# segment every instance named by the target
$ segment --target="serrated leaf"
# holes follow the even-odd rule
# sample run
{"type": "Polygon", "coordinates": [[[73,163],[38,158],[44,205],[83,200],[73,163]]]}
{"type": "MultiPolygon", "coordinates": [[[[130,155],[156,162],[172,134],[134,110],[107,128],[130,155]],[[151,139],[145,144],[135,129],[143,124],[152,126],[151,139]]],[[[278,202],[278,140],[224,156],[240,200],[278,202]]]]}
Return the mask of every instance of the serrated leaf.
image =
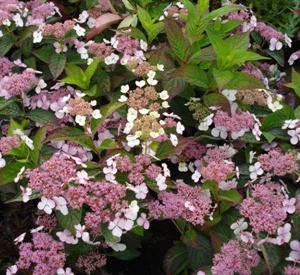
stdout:
{"type": "Polygon", "coordinates": [[[276,128],[281,127],[284,123],[285,120],[293,119],[294,118],[294,114],[292,108],[287,105],[284,105],[282,109],[275,111],[277,112],[272,113],[266,117],[260,129],[262,130],[260,131],[266,131],[272,128],[276,128]]]}
{"type": "Polygon", "coordinates": [[[165,28],[167,36],[168,42],[169,42],[174,53],[178,58],[181,61],[185,59],[186,50],[187,42],[183,35],[182,31],[178,24],[172,19],[166,18],[165,21],[165,28]]]}
{"type": "Polygon", "coordinates": [[[238,191],[234,190],[230,190],[222,192],[218,195],[219,200],[223,200],[233,203],[238,203],[240,202],[242,198],[238,191]]]}
{"type": "Polygon", "coordinates": [[[195,248],[199,248],[199,245],[197,233],[195,230],[191,229],[190,229],[186,231],[185,230],[183,237],[182,235],[181,240],[185,245],[194,247],[195,248]]]}
{"type": "Polygon", "coordinates": [[[82,213],[82,209],[78,210],[77,210],[70,208],[67,210],[69,211],[67,215],[63,215],[60,211],[56,211],[56,215],[58,222],[63,228],[68,230],[72,233],[75,234],[76,231],[74,226],[78,224],[80,224],[82,213]]]}
{"type": "Polygon", "coordinates": [[[250,41],[249,36],[249,32],[243,32],[245,33],[241,33],[235,34],[231,36],[227,39],[225,41],[232,47],[234,51],[245,51],[248,49],[250,41]]]}
{"type": "Polygon", "coordinates": [[[0,43],[0,57],[1,57],[5,56],[10,49],[14,46],[14,37],[12,35],[8,34],[4,34],[2,38],[1,36],[0,43]]]}
{"type": "Polygon", "coordinates": [[[158,34],[162,32],[164,29],[164,22],[160,22],[153,24],[150,29],[148,35],[148,40],[150,44],[155,38],[156,38],[158,34]]]}
{"type": "Polygon", "coordinates": [[[117,110],[124,105],[124,103],[118,102],[111,102],[105,105],[100,108],[100,112],[102,116],[100,119],[92,119],[91,130],[94,135],[98,129],[108,116],[109,116],[117,110]]]}
{"type": "Polygon", "coordinates": [[[174,154],[175,148],[169,140],[166,141],[162,142],[161,142],[158,147],[156,153],[156,157],[161,160],[166,158],[174,154]]]}
{"type": "Polygon", "coordinates": [[[186,268],[188,264],[187,254],[187,250],[186,246],[185,246],[180,243],[178,243],[169,249],[165,255],[163,262],[163,268],[166,275],[176,275],[178,274],[186,268]]]}
{"type": "Polygon", "coordinates": [[[176,78],[174,77],[171,77],[163,79],[163,88],[168,91],[171,98],[175,97],[176,95],[180,95],[185,88],[186,88],[188,84],[182,79],[176,78]]]}
{"type": "Polygon", "coordinates": [[[0,99],[0,115],[4,115],[12,117],[19,116],[20,116],[22,112],[21,111],[18,105],[16,104],[15,99],[11,99],[13,98],[7,100],[2,97],[0,99]]]}
{"type": "Polygon", "coordinates": [[[51,57],[54,52],[54,47],[51,45],[44,45],[42,48],[32,51],[32,54],[38,58],[39,59],[46,63],[49,63],[51,57]]]}
{"type": "Polygon", "coordinates": [[[50,57],[49,63],[49,67],[50,71],[52,74],[54,79],[58,78],[64,70],[66,62],[67,57],[63,54],[59,54],[55,53],[50,57]]]}
{"type": "Polygon", "coordinates": [[[272,51],[268,49],[263,50],[276,61],[280,66],[284,67],[285,63],[284,52],[283,50],[277,51],[279,50],[273,51],[272,51]]]}
{"type": "Polygon", "coordinates": [[[232,79],[226,84],[224,88],[229,89],[234,89],[238,90],[245,89],[263,89],[264,87],[264,85],[257,79],[245,73],[239,72],[233,72],[232,75],[232,79]]]}
{"type": "Polygon", "coordinates": [[[236,11],[244,9],[244,7],[237,5],[227,5],[208,13],[205,17],[204,15],[203,21],[209,21],[226,14],[230,12],[236,11]]]}
{"type": "Polygon", "coordinates": [[[198,233],[197,236],[197,240],[199,244],[199,247],[197,248],[189,246],[187,248],[187,255],[189,263],[189,268],[196,270],[202,267],[212,265],[212,260],[214,251],[209,238],[206,236],[202,234],[198,233]]]}
{"type": "Polygon", "coordinates": [[[261,246],[261,250],[262,252],[270,273],[271,275],[273,272],[273,271],[277,265],[280,261],[280,250],[278,246],[273,244],[265,243],[261,246]]]}
{"type": "Polygon", "coordinates": [[[226,225],[223,221],[219,223],[212,228],[210,229],[210,233],[211,233],[220,237],[225,242],[230,241],[234,236],[233,230],[229,228],[231,224],[226,225]]]}
{"type": "Polygon", "coordinates": [[[38,123],[42,125],[46,124],[53,125],[58,125],[58,121],[55,115],[51,111],[43,109],[37,108],[32,110],[27,113],[27,117],[31,120],[38,123]]]}
{"type": "Polygon", "coordinates": [[[94,144],[92,140],[81,130],[77,128],[73,127],[63,127],[55,130],[48,135],[46,140],[44,141],[59,140],[67,140],[72,141],[96,152],[96,149],[94,144]]]}
{"type": "Polygon", "coordinates": [[[198,66],[194,65],[183,65],[170,73],[169,76],[174,77],[176,77],[182,79],[191,84],[205,89],[208,88],[208,83],[207,74],[201,69],[198,66]]]}
{"type": "Polygon", "coordinates": [[[225,111],[230,111],[230,105],[228,100],[223,94],[219,93],[209,93],[211,94],[204,95],[203,98],[204,105],[208,108],[213,106],[216,107],[222,107],[222,110],[225,111]]]}
{"type": "Polygon", "coordinates": [[[0,185],[3,185],[14,181],[14,179],[20,171],[22,167],[29,168],[31,168],[31,165],[28,163],[13,162],[8,164],[2,168],[0,170],[0,185]]]}
{"type": "Polygon", "coordinates": [[[262,56],[256,53],[250,51],[246,51],[246,50],[244,51],[235,51],[234,58],[231,65],[232,66],[236,64],[239,65],[241,65],[247,61],[267,60],[270,59],[270,58],[262,56]]]}

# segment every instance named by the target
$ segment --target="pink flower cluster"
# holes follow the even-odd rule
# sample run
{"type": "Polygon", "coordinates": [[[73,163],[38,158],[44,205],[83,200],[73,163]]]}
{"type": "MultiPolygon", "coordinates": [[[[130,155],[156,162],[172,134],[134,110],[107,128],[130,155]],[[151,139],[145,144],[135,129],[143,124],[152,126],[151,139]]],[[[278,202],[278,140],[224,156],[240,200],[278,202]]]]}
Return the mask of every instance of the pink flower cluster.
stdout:
{"type": "Polygon", "coordinates": [[[71,20],[67,20],[63,22],[65,23],[58,22],[54,24],[46,24],[43,29],[43,35],[48,36],[54,35],[58,40],[59,39],[63,38],[69,31],[73,30],[75,26],[75,22],[71,20]]]}
{"type": "Polygon", "coordinates": [[[5,76],[2,80],[2,90],[0,94],[0,96],[5,97],[6,99],[11,97],[14,96],[18,96],[31,89],[33,85],[37,84],[38,81],[36,77],[34,72],[31,70],[26,69],[20,74],[15,73],[9,76],[5,76]]]}
{"type": "Polygon", "coordinates": [[[57,197],[61,196],[65,194],[64,185],[69,185],[70,179],[76,177],[76,172],[75,163],[70,160],[63,160],[56,156],[53,156],[48,160],[44,162],[41,166],[31,171],[27,171],[26,176],[29,180],[28,187],[40,191],[43,195],[47,197],[47,198],[57,196],[57,197]]]}
{"type": "Polygon", "coordinates": [[[99,268],[106,265],[106,260],[107,260],[105,256],[95,251],[93,251],[89,253],[88,254],[79,256],[78,261],[77,259],[76,265],[80,268],[84,268],[86,274],[89,274],[97,268],[99,268]]]}
{"type": "Polygon", "coordinates": [[[17,135],[13,135],[13,136],[2,137],[0,140],[0,152],[5,155],[6,154],[11,150],[20,146],[21,145],[21,141],[20,139],[17,135]]]}
{"type": "Polygon", "coordinates": [[[28,269],[34,263],[34,267],[33,271],[35,275],[56,274],[57,269],[65,265],[66,256],[64,252],[64,245],[60,242],[53,239],[51,235],[42,232],[38,232],[33,234],[32,243],[22,243],[19,247],[19,251],[20,257],[16,264],[20,269],[28,269]]]}
{"type": "Polygon", "coordinates": [[[269,172],[273,170],[274,174],[278,176],[283,176],[288,173],[292,173],[298,170],[297,159],[295,156],[290,153],[285,154],[276,150],[272,150],[266,154],[261,154],[258,158],[258,160],[261,164],[262,169],[265,171],[269,172]]]}
{"type": "Polygon", "coordinates": [[[4,57],[0,58],[0,79],[9,73],[11,69],[14,65],[8,58],[4,57]]]}
{"type": "Polygon", "coordinates": [[[149,203],[149,216],[151,216],[155,219],[163,218],[168,219],[174,219],[183,218],[194,225],[203,225],[205,221],[205,216],[209,214],[211,207],[211,200],[204,191],[203,191],[198,187],[192,187],[188,185],[182,183],[177,185],[177,193],[172,193],[165,191],[161,192],[158,196],[158,200],[149,203]]]}
{"type": "Polygon", "coordinates": [[[245,245],[245,243],[240,243],[236,240],[232,240],[222,246],[220,253],[215,254],[213,261],[212,274],[217,274],[232,275],[236,274],[243,275],[248,275],[252,274],[251,272],[251,268],[257,266],[260,261],[260,257],[256,250],[252,249],[252,248],[245,245]]]}
{"type": "Polygon", "coordinates": [[[131,184],[138,185],[144,182],[145,178],[146,177],[147,177],[152,180],[155,180],[160,173],[162,172],[162,168],[153,163],[151,164],[150,156],[144,155],[139,155],[135,156],[135,162],[133,162],[126,156],[119,156],[116,158],[117,164],[117,169],[122,172],[129,172],[128,177],[128,179],[131,184]]]}
{"type": "Polygon", "coordinates": [[[244,199],[241,205],[240,212],[244,217],[248,218],[253,229],[257,233],[262,232],[266,232],[270,234],[275,234],[278,227],[283,223],[287,216],[286,211],[282,208],[284,199],[285,201],[285,196],[282,192],[280,185],[272,182],[269,182],[264,185],[258,184],[254,186],[251,193],[251,197],[244,199]]]}
{"type": "Polygon", "coordinates": [[[235,167],[233,162],[222,160],[224,161],[212,161],[207,164],[207,166],[201,168],[201,174],[204,180],[212,180],[217,182],[226,180],[229,175],[234,172],[234,167],[235,167]]]}
{"type": "Polygon", "coordinates": [[[254,120],[252,115],[246,112],[242,112],[242,111],[236,113],[231,116],[228,113],[221,110],[218,110],[215,115],[213,119],[214,123],[216,127],[225,127],[227,132],[228,131],[237,133],[242,130],[250,129],[253,128],[254,124],[254,120]]]}

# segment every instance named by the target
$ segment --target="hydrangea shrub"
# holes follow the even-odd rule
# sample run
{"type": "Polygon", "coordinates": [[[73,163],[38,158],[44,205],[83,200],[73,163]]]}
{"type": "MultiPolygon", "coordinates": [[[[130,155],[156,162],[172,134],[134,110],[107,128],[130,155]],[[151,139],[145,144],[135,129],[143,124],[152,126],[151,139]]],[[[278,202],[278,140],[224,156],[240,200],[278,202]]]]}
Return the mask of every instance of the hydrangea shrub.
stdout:
{"type": "Polygon", "coordinates": [[[105,266],[109,257],[129,260],[140,255],[139,246],[153,220],[171,220],[182,236],[166,253],[163,266],[166,274],[300,274],[300,252],[299,235],[300,217],[299,170],[300,109],[297,105],[300,90],[299,73],[290,67],[300,56],[297,51],[284,61],[283,50],[293,42],[288,35],[257,19],[252,11],[244,6],[226,2],[220,8],[210,11],[209,0],[172,2],[162,1],[153,6],[152,1],[74,1],[60,1],[46,2],[37,0],[27,1],[10,0],[0,2],[0,105],[1,127],[0,150],[0,184],[1,200],[7,204],[15,202],[33,206],[34,227],[13,238],[19,252],[15,262],[5,263],[6,274],[14,274],[25,269],[34,274],[88,274],[105,266]]]}

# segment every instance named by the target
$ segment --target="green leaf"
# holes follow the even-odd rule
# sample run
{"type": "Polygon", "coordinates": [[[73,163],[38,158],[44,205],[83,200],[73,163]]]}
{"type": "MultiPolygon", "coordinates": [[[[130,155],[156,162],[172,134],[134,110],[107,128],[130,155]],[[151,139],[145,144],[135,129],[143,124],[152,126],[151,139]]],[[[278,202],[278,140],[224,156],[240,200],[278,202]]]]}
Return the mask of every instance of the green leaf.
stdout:
{"type": "Polygon", "coordinates": [[[220,251],[223,244],[233,239],[234,237],[234,235],[233,230],[231,230],[229,225],[225,224],[224,222],[220,222],[212,228],[210,230],[211,241],[214,248],[215,252],[219,252],[220,251]]]}
{"type": "Polygon", "coordinates": [[[231,36],[227,39],[225,40],[227,44],[229,44],[233,49],[231,50],[238,51],[247,51],[247,50],[249,46],[250,41],[249,36],[249,32],[243,32],[245,33],[241,33],[235,34],[231,36]]]}
{"type": "Polygon", "coordinates": [[[189,246],[187,248],[187,255],[189,263],[189,268],[196,270],[202,267],[212,265],[212,260],[214,252],[209,238],[206,236],[202,234],[198,233],[197,236],[197,240],[199,244],[199,247],[197,248],[189,246]]]}
{"type": "Polygon", "coordinates": [[[300,119],[300,106],[298,106],[294,111],[294,115],[296,119],[300,119]]]}
{"type": "Polygon", "coordinates": [[[49,63],[49,67],[54,79],[58,78],[60,76],[64,69],[65,67],[67,57],[63,54],[59,54],[55,53],[50,57],[49,63]]]}
{"type": "Polygon", "coordinates": [[[290,88],[294,89],[295,93],[300,97],[300,73],[298,73],[293,67],[292,70],[292,82],[291,82],[287,84],[284,85],[290,88]]]}
{"type": "Polygon", "coordinates": [[[152,25],[148,34],[148,39],[150,44],[155,38],[156,38],[158,34],[162,32],[164,29],[164,22],[160,22],[156,23],[152,25]]]}
{"type": "Polygon", "coordinates": [[[91,9],[92,8],[97,4],[98,4],[98,1],[96,0],[86,0],[86,5],[87,9],[91,9]]]}
{"type": "Polygon", "coordinates": [[[69,76],[68,76],[60,80],[62,82],[66,84],[72,84],[76,85],[81,88],[83,89],[87,89],[89,88],[85,81],[86,78],[82,77],[79,75],[71,75],[69,76]]]}
{"type": "MultiPolygon", "coordinates": [[[[13,198],[5,202],[6,203],[19,202],[23,202],[23,193],[21,192],[19,193],[13,198]]],[[[33,200],[41,197],[41,193],[37,191],[33,190],[32,194],[29,196],[29,200],[33,200]]]]}
{"type": "Polygon", "coordinates": [[[11,98],[7,100],[2,97],[0,97],[0,115],[4,115],[12,117],[20,116],[22,112],[21,111],[19,107],[16,103],[14,98],[11,98]]]}
{"type": "Polygon", "coordinates": [[[119,242],[120,238],[115,236],[112,234],[112,230],[108,229],[108,223],[104,223],[106,224],[101,224],[101,232],[102,234],[105,239],[105,241],[115,243],[115,242],[119,242]]]}
{"type": "Polygon", "coordinates": [[[89,84],[91,79],[98,67],[99,61],[100,63],[100,58],[98,57],[97,56],[87,68],[85,71],[85,75],[87,79],[86,83],[87,83],[88,86],[89,84]]]}
{"type": "Polygon", "coordinates": [[[166,275],[176,275],[178,274],[186,268],[188,264],[187,254],[187,250],[186,246],[182,245],[181,243],[177,242],[174,246],[169,249],[165,255],[163,263],[163,268],[166,275]]]}
{"type": "Polygon", "coordinates": [[[50,59],[54,52],[54,47],[51,45],[45,45],[39,49],[33,50],[32,53],[35,56],[39,59],[46,63],[49,63],[50,61],[50,59]]]}
{"type": "Polygon", "coordinates": [[[191,84],[205,89],[208,88],[208,83],[207,74],[201,69],[198,66],[194,65],[183,65],[170,73],[169,76],[174,77],[176,77],[184,80],[191,84]]]}
{"type": "Polygon", "coordinates": [[[75,75],[79,76],[83,78],[85,75],[84,71],[78,66],[72,63],[68,63],[68,65],[67,63],[65,67],[65,71],[67,75],[67,76],[71,76],[75,75]]]}
{"type": "Polygon", "coordinates": [[[155,155],[158,159],[162,160],[169,157],[170,156],[174,154],[175,148],[169,140],[168,140],[160,143],[156,151],[156,155],[155,155]]]}
{"type": "Polygon", "coordinates": [[[188,84],[182,79],[181,79],[174,77],[168,77],[163,79],[163,88],[169,92],[170,97],[174,97],[181,94],[187,86],[188,84]]]}
{"type": "Polygon", "coordinates": [[[199,29],[199,22],[201,18],[199,15],[200,15],[198,11],[198,7],[193,5],[189,0],[182,0],[182,2],[187,10],[188,11],[187,14],[188,14],[186,24],[186,30],[189,35],[196,35],[200,33],[203,30],[199,29]]]}
{"type": "Polygon", "coordinates": [[[262,132],[262,135],[267,139],[268,143],[270,143],[277,137],[272,134],[268,132],[262,132]]]}
{"type": "Polygon", "coordinates": [[[51,111],[43,109],[37,108],[28,112],[27,117],[31,120],[40,124],[45,125],[43,124],[56,125],[56,126],[58,125],[58,121],[55,115],[51,111]]]}
{"type": "Polygon", "coordinates": [[[1,169],[0,170],[0,185],[3,185],[14,181],[14,179],[20,171],[22,167],[29,168],[31,168],[31,165],[28,163],[14,162],[8,164],[1,169]]]}
{"type": "Polygon", "coordinates": [[[8,52],[14,45],[15,41],[14,42],[15,38],[11,35],[12,34],[4,33],[0,40],[0,57],[1,57],[5,56],[8,52]]]}
{"type": "Polygon", "coordinates": [[[233,72],[232,74],[232,78],[225,86],[226,89],[234,89],[238,90],[245,89],[263,89],[264,87],[264,85],[257,79],[245,73],[239,72],[233,72]]]}
{"type": "Polygon", "coordinates": [[[285,120],[293,119],[294,117],[294,113],[292,108],[287,105],[284,105],[282,109],[275,111],[277,112],[272,113],[266,117],[260,129],[262,130],[260,131],[266,131],[272,128],[276,128],[281,127],[284,123],[285,120]]]}
{"type": "Polygon", "coordinates": [[[23,129],[21,125],[17,123],[14,119],[11,118],[10,120],[8,132],[8,135],[11,136],[14,134],[13,132],[18,129],[22,130],[23,129]]]}
{"type": "Polygon", "coordinates": [[[78,224],[80,224],[82,213],[82,209],[78,210],[77,210],[70,208],[67,210],[69,211],[67,215],[63,215],[60,211],[56,211],[56,215],[58,222],[63,228],[68,230],[73,234],[75,234],[76,231],[74,226],[78,224]]]}
{"type": "Polygon", "coordinates": [[[37,132],[35,134],[33,140],[34,150],[30,151],[30,157],[33,162],[33,163],[38,164],[40,152],[40,151],[42,147],[44,139],[45,140],[47,132],[47,129],[48,125],[44,125],[43,127],[39,128],[37,132]]]}
{"type": "Polygon", "coordinates": [[[117,110],[124,105],[124,103],[118,102],[111,102],[105,105],[100,108],[100,112],[102,116],[100,119],[93,119],[91,125],[91,130],[94,135],[98,129],[108,116],[109,116],[117,110]]]}
{"type": "Polygon", "coordinates": [[[265,261],[268,267],[270,275],[271,274],[273,274],[273,271],[277,265],[280,261],[280,250],[278,246],[273,244],[265,243],[261,246],[261,250],[265,261]]]}
{"type": "Polygon", "coordinates": [[[218,200],[223,200],[234,203],[238,203],[241,202],[242,197],[241,196],[238,191],[234,190],[229,190],[227,191],[221,192],[218,197],[220,199],[218,200]]]}
{"type": "Polygon", "coordinates": [[[172,19],[166,18],[165,21],[165,28],[168,40],[174,53],[178,58],[181,61],[185,59],[187,42],[184,37],[181,29],[177,23],[172,19]]]}
{"type": "Polygon", "coordinates": [[[111,255],[114,257],[124,261],[131,260],[141,255],[141,253],[134,248],[126,248],[126,250],[117,252],[113,252],[111,255]]]}
{"type": "Polygon", "coordinates": [[[59,140],[69,140],[88,148],[96,152],[96,149],[94,144],[92,140],[81,130],[77,128],[73,127],[63,127],[55,130],[48,135],[46,140],[44,141],[59,140]]]}
{"type": "MultiPolygon", "coordinates": [[[[74,245],[64,244],[65,250],[64,250],[67,256],[68,254],[68,260],[69,258],[70,257],[77,257],[81,255],[86,254],[92,250],[93,248],[93,246],[84,242],[80,240],[79,241],[76,245],[74,245]]],[[[76,259],[73,260],[76,261],[76,259]]]]}
{"type": "Polygon", "coordinates": [[[231,66],[236,65],[242,65],[247,61],[267,60],[270,59],[270,58],[262,56],[256,53],[249,51],[243,50],[245,51],[235,51],[234,56],[234,58],[232,62],[231,66]]]}
{"type": "Polygon", "coordinates": [[[196,230],[190,229],[186,231],[185,231],[183,236],[182,236],[181,240],[185,245],[190,246],[197,248],[199,248],[198,238],[196,230]]]}
{"type": "Polygon", "coordinates": [[[114,149],[118,148],[118,145],[115,140],[107,138],[106,139],[105,138],[97,148],[98,152],[101,152],[103,150],[107,150],[114,149]]]}
{"type": "Polygon", "coordinates": [[[229,71],[221,71],[214,68],[213,69],[213,75],[215,80],[217,84],[217,86],[219,90],[223,90],[227,84],[231,81],[233,77],[233,73],[229,71]]]}
{"type": "Polygon", "coordinates": [[[272,51],[268,49],[263,50],[276,61],[280,66],[284,67],[285,63],[284,52],[283,50],[277,51],[279,50],[273,51],[272,51]]]}
{"type": "MultiPolygon", "coordinates": [[[[233,222],[234,223],[241,218],[242,218],[242,216],[239,211],[235,208],[232,208],[230,209],[224,213],[222,215],[223,220],[226,224],[230,226],[233,222]]],[[[249,172],[249,169],[248,170],[249,172]]]]}
{"type": "Polygon", "coordinates": [[[203,100],[204,104],[207,108],[214,106],[215,107],[222,107],[222,110],[225,111],[230,111],[230,105],[228,100],[223,94],[219,93],[210,93],[208,94],[203,96],[203,100]]]}
{"type": "Polygon", "coordinates": [[[204,15],[203,21],[209,21],[226,14],[230,12],[236,11],[244,9],[244,7],[237,5],[227,5],[208,13],[205,17],[204,15]]]}

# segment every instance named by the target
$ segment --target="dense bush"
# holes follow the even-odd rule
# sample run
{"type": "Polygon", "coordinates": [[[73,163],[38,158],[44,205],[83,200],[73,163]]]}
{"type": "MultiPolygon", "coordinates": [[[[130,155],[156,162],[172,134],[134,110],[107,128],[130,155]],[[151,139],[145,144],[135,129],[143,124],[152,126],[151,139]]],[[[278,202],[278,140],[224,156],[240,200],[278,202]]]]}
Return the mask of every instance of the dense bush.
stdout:
{"type": "MultiPolygon", "coordinates": [[[[145,253],[145,244],[156,221],[166,220],[165,236],[170,232],[172,245],[165,254],[162,264],[165,274],[300,274],[300,217],[299,170],[300,109],[297,104],[300,93],[300,74],[291,67],[300,56],[299,50],[285,60],[284,49],[292,45],[291,37],[274,29],[269,23],[257,19],[252,11],[244,6],[227,2],[217,9],[212,9],[208,0],[174,2],[164,1],[142,1],[76,0],[46,2],[35,0],[25,2],[10,0],[0,2],[0,105],[1,127],[0,151],[1,247],[1,269],[8,274],[27,272],[34,274],[98,274],[113,257],[125,262],[145,253]]],[[[156,274],[151,268],[145,272],[156,274]]]]}

